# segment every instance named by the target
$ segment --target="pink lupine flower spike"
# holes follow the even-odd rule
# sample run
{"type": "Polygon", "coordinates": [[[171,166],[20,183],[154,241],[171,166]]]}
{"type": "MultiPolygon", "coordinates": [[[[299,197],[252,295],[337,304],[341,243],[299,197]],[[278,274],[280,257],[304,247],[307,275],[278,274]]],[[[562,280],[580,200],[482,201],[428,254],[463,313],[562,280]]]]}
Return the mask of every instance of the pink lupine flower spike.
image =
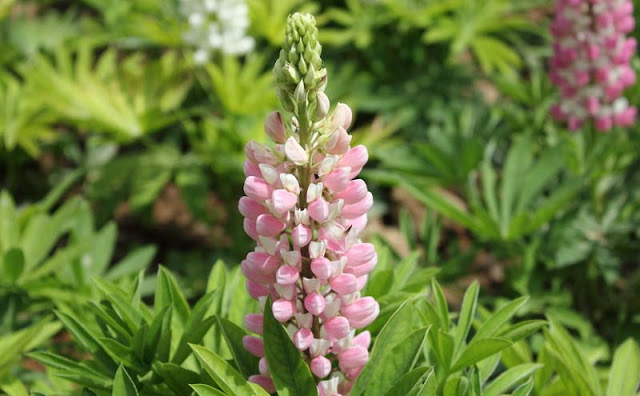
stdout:
{"type": "MultiPolygon", "coordinates": [[[[328,116],[329,100],[323,92],[326,81],[326,70],[322,68],[315,24],[311,15],[294,14],[289,20],[284,48],[274,69],[280,101],[292,115],[290,123],[282,113],[274,112],[265,120],[265,131],[272,141],[272,145],[263,145],[253,142],[247,144],[245,195],[239,202],[239,210],[245,218],[245,230],[258,246],[242,261],[241,269],[246,277],[249,294],[263,304],[270,295],[274,317],[286,326],[294,344],[301,352],[317,380],[319,396],[347,395],[368,359],[370,336],[367,331],[356,332],[370,324],[378,316],[380,309],[374,298],[360,296],[369,274],[378,261],[374,246],[360,240],[373,200],[365,182],[356,178],[369,158],[365,146],[350,147],[351,138],[347,132],[352,119],[351,109],[346,104],[338,104],[333,112],[328,116]]],[[[245,325],[255,336],[245,336],[244,345],[256,357],[264,358],[264,347],[260,338],[262,313],[251,313],[246,316],[245,325]]],[[[259,373],[249,379],[270,392],[274,391],[266,361],[261,358],[259,373]]]]}

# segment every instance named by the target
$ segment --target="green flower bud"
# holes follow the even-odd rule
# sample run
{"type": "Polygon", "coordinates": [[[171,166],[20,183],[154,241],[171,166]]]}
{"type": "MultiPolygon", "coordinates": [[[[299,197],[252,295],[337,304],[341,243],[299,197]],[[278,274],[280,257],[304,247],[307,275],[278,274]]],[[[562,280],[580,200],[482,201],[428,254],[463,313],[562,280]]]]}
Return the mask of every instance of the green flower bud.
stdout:
{"type": "MultiPolygon", "coordinates": [[[[323,67],[321,56],[322,48],[317,39],[318,33],[313,15],[308,14],[296,13],[288,17],[283,46],[278,59],[274,66],[273,72],[276,84],[281,92],[277,95],[283,102],[283,106],[290,107],[292,101],[297,104],[296,109],[306,108],[309,112],[307,98],[314,98],[310,101],[315,102],[316,92],[323,90],[326,83],[326,71],[323,67]],[[300,92],[296,92],[296,88],[300,89],[301,85],[305,91],[304,95],[300,92]]],[[[306,116],[314,116],[309,118],[316,118],[314,113],[310,113],[306,116]]]]}

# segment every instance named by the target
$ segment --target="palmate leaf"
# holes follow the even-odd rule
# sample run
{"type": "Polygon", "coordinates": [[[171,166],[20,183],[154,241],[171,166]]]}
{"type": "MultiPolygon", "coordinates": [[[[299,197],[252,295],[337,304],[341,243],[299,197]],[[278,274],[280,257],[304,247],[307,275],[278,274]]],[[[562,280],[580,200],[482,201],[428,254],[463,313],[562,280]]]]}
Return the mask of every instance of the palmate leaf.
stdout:
{"type": "Polygon", "coordinates": [[[21,84],[18,80],[6,73],[0,73],[0,107],[4,109],[0,116],[0,144],[10,151],[19,146],[32,156],[37,156],[40,151],[40,144],[53,139],[55,132],[52,127],[55,120],[54,115],[41,100],[34,95],[26,84],[21,84]]]}
{"type": "Polygon", "coordinates": [[[176,121],[176,114],[170,112],[177,109],[184,98],[191,83],[190,79],[185,73],[176,53],[166,52],[159,61],[148,63],[138,53],[119,60],[115,49],[109,49],[99,56],[94,67],[92,62],[94,46],[89,40],[83,40],[77,47],[77,52],[71,52],[68,46],[57,47],[54,63],[43,56],[38,56],[34,63],[23,67],[22,72],[42,95],[42,100],[52,109],[66,119],[109,134],[120,141],[130,141],[176,121]]]}
{"type": "Polygon", "coordinates": [[[488,74],[498,71],[504,73],[511,72],[521,64],[520,58],[503,39],[505,35],[514,31],[529,32],[542,35],[542,30],[523,15],[523,11],[536,5],[534,1],[525,5],[515,5],[507,0],[492,0],[481,2],[454,0],[447,0],[440,3],[441,8],[437,9],[439,16],[430,20],[422,39],[429,43],[440,42],[450,42],[451,54],[457,56],[470,48],[477,59],[483,71],[488,74]]]}

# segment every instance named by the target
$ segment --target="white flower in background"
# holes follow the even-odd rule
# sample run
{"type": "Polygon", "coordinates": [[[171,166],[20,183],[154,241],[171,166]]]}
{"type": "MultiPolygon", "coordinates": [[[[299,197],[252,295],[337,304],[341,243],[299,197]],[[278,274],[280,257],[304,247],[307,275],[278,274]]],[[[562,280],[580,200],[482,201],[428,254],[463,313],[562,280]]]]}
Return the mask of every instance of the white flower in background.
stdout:
{"type": "Polygon", "coordinates": [[[184,40],[197,48],[194,54],[195,62],[201,64],[207,62],[212,52],[217,51],[233,55],[244,54],[252,50],[254,43],[253,38],[245,34],[249,26],[248,7],[244,0],[181,0],[181,9],[188,21],[189,29],[184,35],[184,40]]]}

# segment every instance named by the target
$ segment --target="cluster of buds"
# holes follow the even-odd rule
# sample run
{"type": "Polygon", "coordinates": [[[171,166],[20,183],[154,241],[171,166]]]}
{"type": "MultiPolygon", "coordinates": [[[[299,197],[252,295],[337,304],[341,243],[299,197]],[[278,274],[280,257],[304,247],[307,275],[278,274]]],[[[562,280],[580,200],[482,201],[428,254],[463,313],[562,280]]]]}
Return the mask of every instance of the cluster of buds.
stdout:
{"type": "Polygon", "coordinates": [[[189,30],[185,32],[184,39],[188,44],[197,47],[194,57],[195,63],[202,64],[207,63],[213,51],[220,51],[226,54],[237,55],[247,53],[253,49],[254,40],[245,34],[250,24],[248,7],[244,0],[181,0],[181,10],[188,20],[189,30]]]}
{"type": "MultiPolygon", "coordinates": [[[[307,362],[318,383],[319,396],[347,395],[369,357],[370,333],[366,331],[356,332],[370,324],[379,315],[379,305],[373,298],[360,296],[369,274],[378,261],[373,244],[361,242],[360,235],[367,223],[367,213],[374,203],[364,181],[356,178],[369,158],[365,146],[350,147],[351,137],[347,132],[352,120],[352,113],[348,105],[340,104],[328,116],[329,100],[323,91],[327,76],[322,64],[314,19],[309,15],[294,14],[289,20],[283,53],[287,54],[286,60],[281,57],[275,67],[276,81],[285,107],[289,104],[293,114],[289,123],[277,112],[270,114],[265,121],[265,132],[275,144],[270,146],[249,142],[246,147],[244,196],[239,200],[239,210],[244,217],[244,230],[258,245],[241,264],[249,294],[260,302],[262,309],[271,296],[273,316],[286,327],[293,343],[307,362]],[[280,73],[299,77],[297,83],[280,78],[280,73]]],[[[262,386],[269,392],[274,392],[261,338],[263,313],[256,313],[245,316],[245,326],[256,336],[246,336],[243,341],[248,351],[260,358],[259,375],[252,375],[249,380],[262,386]]]]}
{"type": "Polygon", "coordinates": [[[628,126],[634,123],[637,111],[622,95],[624,89],[636,82],[636,76],[629,63],[636,49],[636,39],[625,37],[635,27],[632,0],[557,0],[554,20],[551,27],[551,31],[554,38],[554,55],[550,61],[550,79],[560,90],[562,99],[551,111],[553,117],[561,121],[567,122],[570,130],[576,130],[591,120],[599,131],[608,131],[614,126],[628,126]]]}

